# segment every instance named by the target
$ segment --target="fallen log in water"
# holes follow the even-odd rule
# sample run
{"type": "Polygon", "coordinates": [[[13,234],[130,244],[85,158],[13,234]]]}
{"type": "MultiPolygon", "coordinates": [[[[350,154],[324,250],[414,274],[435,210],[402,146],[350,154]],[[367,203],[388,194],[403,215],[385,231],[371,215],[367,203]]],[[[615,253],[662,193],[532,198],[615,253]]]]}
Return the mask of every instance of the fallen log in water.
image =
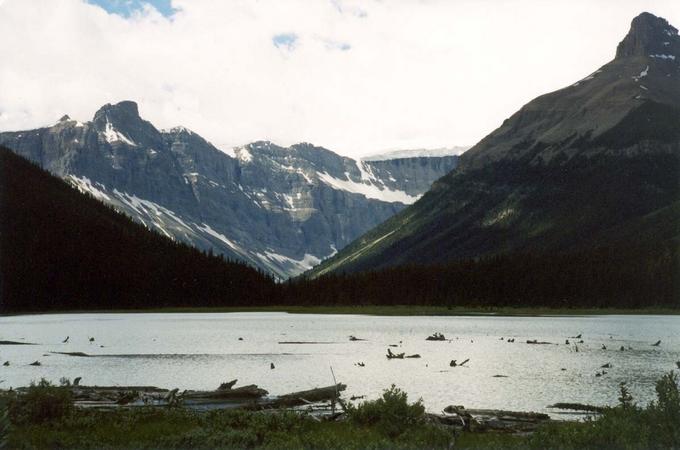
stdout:
{"type": "MultiPolygon", "coordinates": [[[[109,409],[124,405],[132,405],[159,404],[169,391],[164,389],[153,386],[83,386],[76,384],[61,387],[67,389],[72,393],[75,405],[79,407],[89,407],[109,409]]],[[[22,394],[28,391],[29,387],[18,387],[15,392],[22,394]]]]}
{"type": "Polygon", "coordinates": [[[437,332],[434,333],[426,338],[427,341],[445,341],[446,339],[445,335],[441,333],[437,332]]]}
{"type": "Polygon", "coordinates": [[[339,399],[339,393],[347,389],[347,385],[340,383],[335,385],[282,395],[276,398],[256,404],[255,407],[260,408],[284,408],[297,406],[331,400],[339,399]]]}
{"type": "Polygon", "coordinates": [[[405,353],[393,353],[388,347],[387,352],[387,356],[386,354],[387,359],[404,359],[405,355],[405,353]]]}
{"type": "Polygon", "coordinates": [[[467,412],[473,416],[484,416],[503,417],[508,420],[523,421],[543,421],[551,419],[548,414],[533,412],[510,411],[506,410],[482,409],[466,409],[467,412]]]}
{"type": "Polygon", "coordinates": [[[468,431],[493,431],[516,432],[529,432],[535,430],[538,426],[551,420],[549,415],[542,413],[500,410],[486,409],[467,409],[462,406],[452,406],[445,407],[444,412],[454,416],[446,415],[442,417],[449,418],[447,425],[459,426],[468,431]],[[459,421],[460,425],[456,425],[456,420],[459,421]]]}
{"type": "MultiPolygon", "coordinates": [[[[153,406],[157,407],[182,406],[189,408],[221,408],[266,409],[288,408],[297,406],[337,400],[340,393],[348,387],[340,383],[335,385],[296,392],[270,398],[267,391],[255,385],[242,386],[237,388],[230,387],[231,382],[222,384],[217,390],[205,391],[185,391],[181,392],[177,389],[170,390],[151,386],[81,386],[73,385],[64,387],[72,392],[76,407],[111,409],[122,407],[130,407],[153,406]]],[[[18,393],[24,392],[29,388],[17,388],[18,393]]]]}
{"type": "Polygon", "coordinates": [[[268,391],[258,387],[257,385],[247,385],[242,387],[227,389],[220,389],[213,391],[186,391],[183,395],[185,402],[191,400],[203,400],[214,401],[250,399],[258,399],[267,395],[268,391]]]}
{"type": "Polygon", "coordinates": [[[563,409],[567,410],[580,411],[602,413],[607,408],[599,406],[577,403],[555,403],[555,404],[547,406],[547,408],[563,409]]]}
{"type": "Polygon", "coordinates": [[[52,351],[48,353],[77,357],[92,357],[92,355],[87,354],[83,352],[56,352],[52,351]]]}

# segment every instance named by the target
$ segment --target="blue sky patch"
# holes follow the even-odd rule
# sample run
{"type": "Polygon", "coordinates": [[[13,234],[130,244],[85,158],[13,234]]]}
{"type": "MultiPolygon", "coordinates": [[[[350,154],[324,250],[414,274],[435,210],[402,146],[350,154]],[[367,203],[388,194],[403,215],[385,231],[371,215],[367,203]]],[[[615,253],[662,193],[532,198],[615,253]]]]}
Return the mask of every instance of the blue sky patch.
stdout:
{"type": "Polygon", "coordinates": [[[294,49],[296,44],[298,40],[298,36],[293,33],[280,33],[282,34],[277,34],[273,36],[272,41],[273,45],[278,48],[290,51],[294,49]]]}
{"type": "Polygon", "coordinates": [[[150,5],[166,17],[171,17],[176,11],[171,4],[171,0],[87,0],[88,3],[98,6],[105,10],[111,14],[116,14],[127,18],[137,12],[141,12],[146,4],[150,5]]]}
{"type": "Polygon", "coordinates": [[[327,40],[326,42],[325,40],[326,47],[330,50],[332,50],[347,51],[351,49],[351,45],[345,42],[341,42],[337,41],[327,40]]]}

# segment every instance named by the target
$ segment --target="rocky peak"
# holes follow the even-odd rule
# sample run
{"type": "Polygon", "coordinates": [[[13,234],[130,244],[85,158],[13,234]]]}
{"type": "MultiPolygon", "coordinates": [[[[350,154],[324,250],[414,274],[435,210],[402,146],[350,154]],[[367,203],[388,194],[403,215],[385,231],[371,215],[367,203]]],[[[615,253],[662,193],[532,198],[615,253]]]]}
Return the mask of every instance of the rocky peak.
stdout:
{"type": "Polygon", "coordinates": [[[635,56],[668,55],[674,51],[679,50],[680,44],[680,38],[678,35],[678,30],[674,27],[666,20],[650,13],[644,12],[633,19],[629,33],[626,36],[617,47],[616,57],[617,59],[635,56]]]}
{"type": "Polygon", "coordinates": [[[67,115],[62,116],[59,120],[59,122],[67,122],[71,120],[70,116],[66,114],[67,115]]]}
{"type": "Polygon", "coordinates": [[[103,106],[95,113],[93,121],[96,125],[104,124],[108,122],[116,124],[123,124],[131,122],[137,122],[142,120],[139,114],[137,102],[129,101],[122,101],[116,104],[107,104],[103,106]]]}
{"type": "Polygon", "coordinates": [[[95,128],[104,140],[112,144],[117,142],[136,147],[140,146],[154,148],[162,144],[163,138],[159,131],[150,123],[140,117],[137,103],[130,101],[122,101],[116,104],[107,104],[103,106],[95,113],[93,121],[95,128]]]}

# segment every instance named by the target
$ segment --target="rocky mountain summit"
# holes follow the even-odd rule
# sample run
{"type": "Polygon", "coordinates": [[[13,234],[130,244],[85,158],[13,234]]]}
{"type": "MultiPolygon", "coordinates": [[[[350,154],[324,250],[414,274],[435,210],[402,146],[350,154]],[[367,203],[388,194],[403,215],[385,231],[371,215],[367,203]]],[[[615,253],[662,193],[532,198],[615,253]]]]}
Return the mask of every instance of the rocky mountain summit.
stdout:
{"type": "Polygon", "coordinates": [[[66,115],[52,126],[33,130],[0,133],[0,143],[74,184],[87,193],[167,236],[236,260],[242,260],[282,279],[301,273],[343,247],[360,235],[415,201],[438,179],[453,169],[458,161],[456,156],[402,158],[383,161],[357,161],[307,143],[297,144],[286,148],[264,141],[222,151],[183,126],[161,131],[140,117],[137,104],[129,100],[101,107],[90,122],[79,122],[66,115]]]}
{"type": "Polygon", "coordinates": [[[470,168],[479,168],[490,162],[506,159],[515,160],[530,158],[532,163],[547,163],[557,157],[569,159],[577,155],[600,152],[605,148],[609,151],[629,148],[646,139],[660,139],[672,142],[680,134],[680,130],[664,130],[661,136],[657,131],[664,126],[648,127],[643,124],[658,117],[666,121],[678,112],[672,110],[680,105],[680,40],[677,30],[665,20],[644,12],[632,21],[630,31],[618,46],[614,60],[566,88],[539,97],[524,106],[461,158],[461,165],[470,168]]]}
{"type": "Polygon", "coordinates": [[[680,37],[677,29],[662,18],[644,12],[632,21],[630,31],[618,46],[614,59],[589,75],[567,87],[539,97],[528,103],[472,148],[460,156],[459,168],[441,179],[416,203],[356,241],[312,272],[312,276],[330,272],[357,271],[403,264],[428,264],[514,252],[556,253],[612,245],[657,245],[680,242],[680,113],[680,37]]]}

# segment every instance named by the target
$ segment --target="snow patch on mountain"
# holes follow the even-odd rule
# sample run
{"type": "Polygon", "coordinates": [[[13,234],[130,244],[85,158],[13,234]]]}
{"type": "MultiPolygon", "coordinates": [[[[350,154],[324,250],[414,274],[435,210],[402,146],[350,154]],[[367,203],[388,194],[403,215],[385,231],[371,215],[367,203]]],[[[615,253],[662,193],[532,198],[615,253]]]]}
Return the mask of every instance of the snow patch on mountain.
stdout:
{"type": "Polygon", "coordinates": [[[665,54],[653,54],[648,56],[652,57],[650,58],[655,58],[667,60],[675,60],[676,58],[676,56],[675,55],[665,54]]]}
{"type": "Polygon", "coordinates": [[[648,75],[649,71],[649,66],[645,66],[647,67],[637,76],[634,76],[632,77],[635,82],[637,82],[642,78],[646,77],[648,75]]]}
{"type": "Polygon", "coordinates": [[[113,193],[120,202],[135,211],[139,216],[151,219],[161,230],[166,231],[159,223],[164,216],[168,218],[173,222],[183,228],[185,232],[192,232],[192,227],[185,222],[172,211],[154,202],[114,189],[113,193]]]}
{"type": "MultiPolygon", "coordinates": [[[[368,184],[356,182],[349,179],[343,180],[332,176],[326,172],[322,172],[317,174],[320,180],[332,188],[362,195],[366,198],[380,200],[386,202],[397,202],[408,205],[416,202],[421,196],[412,196],[403,191],[393,190],[379,187],[374,184],[368,184]]],[[[345,175],[349,178],[347,172],[345,175]]],[[[363,179],[364,173],[361,174],[363,179]]],[[[367,173],[365,176],[370,177],[367,173]]]]}
{"type": "Polygon", "coordinates": [[[338,253],[335,245],[330,245],[330,253],[324,256],[318,257],[309,253],[305,253],[301,259],[297,259],[280,254],[270,250],[266,250],[262,253],[257,252],[256,255],[260,260],[264,264],[271,267],[275,267],[279,270],[283,270],[295,276],[303,273],[322,262],[323,260],[331,257],[338,253]]]}
{"type": "Polygon", "coordinates": [[[240,253],[245,253],[242,247],[238,245],[233,241],[229,239],[224,235],[218,232],[213,229],[207,224],[203,223],[202,226],[197,226],[197,228],[205,232],[228,245],[232,249],[240,253]]]}
{"type": "Polygon", "coordinates": [[[581,83],[594,79],[597,75],[598,74],[602,72],[602,70],[601,69],[596,71],[584,78],[573,84],[572,87],[576,87],[580,85],[581,83]]]}
{"type": "Polygon", "coordinates": [[[397,150],[366,156],[361,158],[362,161],[382,161],[386,160],[399,159],[423,157],[439,157],[459,155],[468,150],[471,146],[455,146],[454,147],[427,149],[415,149],[397,150]]]}
{"type": "Polygon", "coordinates": [[[105,187],[100,183],[93,183],[89,178],[85,177],[78,177],[74,175],[68,175],[67,180],[71,182],[79,191],[83,193],[88,194],[101,201],[110,201],[111,199],[104,191],[105,187]]]}
{"type": "Polygon", "coordinates": [[[136,146],[137,144],[131,140],[122,133],[113,127],[113,125],[107,120],[103,134],[105,140],[109,143],[122,142],[128,145],[132,146],[136,146]]]}
{"type": "Polygon", "coordinates": [[[235,158],[240,160],[241,162],[248,163],[252,162],[253,158],[253,156],[251,152],[245,147],[238,147],[233,149],[234,156],[235,158]]]}
{"type": "Polygon", "coordinates": [[[302,259],[298,260],[265,249],[265,254],[257,253],[257,256],[264,262],[269,261],[278,263],[298,274],[310,269],[314,266],[320,263],[323,260],[311,254],[305,254],[302,259]]]}

